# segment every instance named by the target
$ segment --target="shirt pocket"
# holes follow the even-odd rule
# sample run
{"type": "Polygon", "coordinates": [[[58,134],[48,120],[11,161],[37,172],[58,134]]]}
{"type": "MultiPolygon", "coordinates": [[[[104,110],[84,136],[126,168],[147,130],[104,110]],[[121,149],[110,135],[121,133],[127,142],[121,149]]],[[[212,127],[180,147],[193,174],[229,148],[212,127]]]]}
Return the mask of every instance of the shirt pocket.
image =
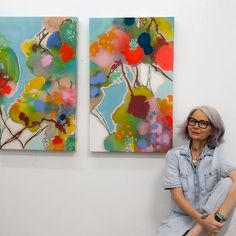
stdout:
{"type": "Polygon", "coordinates": [[[211,191],[214,188],[218,181],[218,170],[216,169],[213,170],[204,174],[205,182],[205,187],[207,191],[211,191]]]}
{"type": "Polygon", "coordinates": [[[188,176],[189,175],[180,173],[180,177],[181,185],[183,189],[184,192],[188,192],[189,189],[188,176]]]}

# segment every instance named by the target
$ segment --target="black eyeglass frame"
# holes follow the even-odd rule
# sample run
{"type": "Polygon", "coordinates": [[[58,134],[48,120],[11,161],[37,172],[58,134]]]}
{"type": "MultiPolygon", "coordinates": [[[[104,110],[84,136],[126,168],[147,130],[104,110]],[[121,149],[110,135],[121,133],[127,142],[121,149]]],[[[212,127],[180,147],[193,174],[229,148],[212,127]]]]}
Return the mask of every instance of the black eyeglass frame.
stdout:
{"type": "Polygon", "coordinates": [[[197,123],[198,125],[198,127],[202,129],[206,129],[210,124],[211,126],[211,122],[204,120],[196,120],[195,118],[191,117],[189,117],[188,120],[187,124],[190,126],[192,126],[192,127],[196,125],[197,123]],[[190,125],[191,120],[192,122],[190,125]]]}

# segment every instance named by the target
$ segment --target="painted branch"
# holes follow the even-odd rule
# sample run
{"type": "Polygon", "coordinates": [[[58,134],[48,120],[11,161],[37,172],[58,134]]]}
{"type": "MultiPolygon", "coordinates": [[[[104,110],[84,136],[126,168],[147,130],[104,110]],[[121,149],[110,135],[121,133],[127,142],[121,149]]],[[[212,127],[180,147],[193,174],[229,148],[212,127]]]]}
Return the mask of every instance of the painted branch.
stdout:
{"type": "Polygon", "coordinates": [[[159,68],[155,65],[151,64],[151,65],[155,70],[156,71],[160,73],[165,77],[172,82],[174,81],[168,76],[159,68]]]}

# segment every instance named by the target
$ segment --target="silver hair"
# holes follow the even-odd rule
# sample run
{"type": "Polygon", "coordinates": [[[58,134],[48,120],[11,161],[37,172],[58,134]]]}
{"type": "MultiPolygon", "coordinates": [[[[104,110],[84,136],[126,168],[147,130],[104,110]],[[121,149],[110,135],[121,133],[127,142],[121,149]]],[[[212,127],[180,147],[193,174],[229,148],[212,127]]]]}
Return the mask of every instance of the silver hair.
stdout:
{"type": "Polygon", "coordinates": [[[208,106],[198,106],[194,108],[193,108],[188,115],[187,119],[184,121],[182,125],[180,125],[180,129],[179,133],[185,138],[190,139],[188,132],[188,118],[197,110],[201,110],[208,118],[212,125],[213,131],[211,135],[209,137],[207,141],[208,146],[213,148],[220,145],[220,144],[224,142],[224,138],[223,138],[225,131],[225,127],[222,119],[219,113],[215,108],[208,106]]]}

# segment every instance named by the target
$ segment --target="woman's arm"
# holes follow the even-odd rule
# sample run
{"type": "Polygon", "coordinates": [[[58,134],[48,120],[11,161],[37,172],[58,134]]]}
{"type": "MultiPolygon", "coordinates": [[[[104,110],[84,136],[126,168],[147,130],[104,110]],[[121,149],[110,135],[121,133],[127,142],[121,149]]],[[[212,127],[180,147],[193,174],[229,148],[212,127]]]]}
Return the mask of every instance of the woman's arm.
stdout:
{"type": "Polygon", "coordinates": [[[200,224],[203,227],[199,229],[201,230],[200,231],[204,229],[204,228],[209,231],[212,232],[218,231],[223,227],[224,223],[221,223],[214,220],[213,215],[213,211],[209,216],[212,214],[212,220],[208,219],[211,217],[206,217],[208,218],[207,220],[201,217],[203,216],[203,215],[197,211],[185,197],[183,191],[181,187],[176,187],[178,188],[174,188],[170,189],[170,190],[172,197],[179,207],[184,210],[185,213],[194,219],[195,219],[196,223],[200,224]]]}
{"type": "Polygon", "coordinates": [[[229,216],[228,215],[231,211],[236,205],[236,170],[233,170],[227,175],[232,179],[233,183],[227,195],[225,200],[222,205],[221,205],[219,209],[219,213],[220,213],[225,216],[229,216]]]}
{"type": "Polygon", "coordinates": [[[171,188],[170,190],[172,197],[177,204],[186,214],[190,216],[197,221],[199,221],[201,216],[201,215],[196,209],[192,207],[191,203],[186,199],[183,192],[182,187],[171,188]]]}

